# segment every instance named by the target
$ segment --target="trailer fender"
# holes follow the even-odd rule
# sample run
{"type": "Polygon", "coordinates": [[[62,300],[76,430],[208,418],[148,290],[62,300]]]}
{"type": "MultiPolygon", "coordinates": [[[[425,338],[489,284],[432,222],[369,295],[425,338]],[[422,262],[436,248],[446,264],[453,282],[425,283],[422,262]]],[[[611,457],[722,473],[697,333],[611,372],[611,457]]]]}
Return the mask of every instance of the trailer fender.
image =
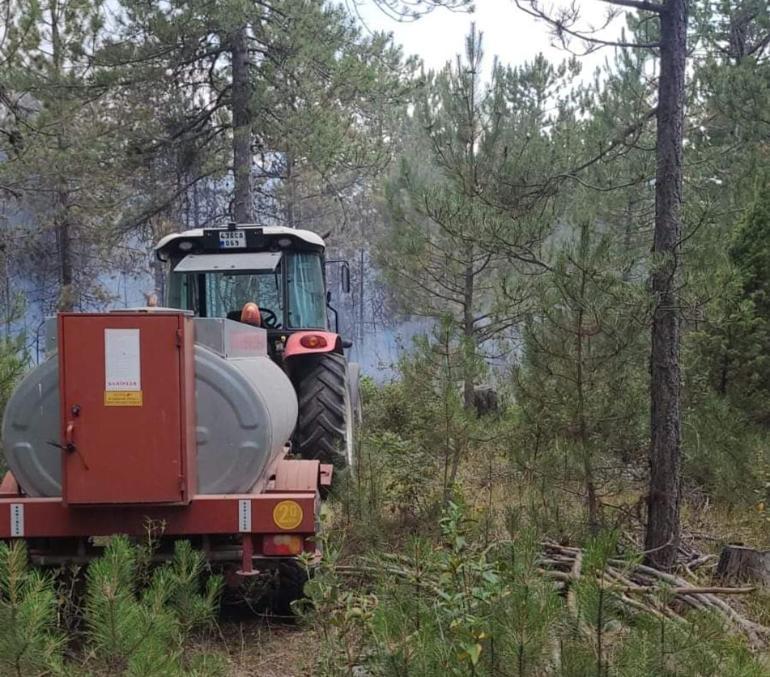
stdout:
{"type": "Polygon", "coordinates": [[[330,484],[332,468],[315,460],[282,459],[276,467],[275,474],[268,489],[269,492],[282,493],[301,492],[299,493],[312,492],[330,484]]]}
{"type": "Polygon", "coordinates": [[[340,336],[336,333],[318,330],[310,330],[293,333],[289,336],[286,342],[284,350],[284,357],[289,358],[301,355],[328,353],[333,352],[342,353],[342,342],[340,336]]]}

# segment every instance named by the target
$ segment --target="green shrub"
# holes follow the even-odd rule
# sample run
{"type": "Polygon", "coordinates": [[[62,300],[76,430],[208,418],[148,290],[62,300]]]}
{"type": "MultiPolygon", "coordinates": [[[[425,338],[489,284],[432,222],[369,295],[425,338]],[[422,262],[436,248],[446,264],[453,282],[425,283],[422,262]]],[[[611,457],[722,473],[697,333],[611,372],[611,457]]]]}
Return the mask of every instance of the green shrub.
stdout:
{"type": "Polygon", "coordinates": [[[137,549],[123,537],[114,537],[109,543],[103,556],[90,565],[87,576],[86,622],[90,660],[108,671],[136,675],[167,675],[183,673],[184,642],[194,630],[214,621],[222,581],[216,577],[209,578],[205,592],[200,592],[200,579],[204,564],[202,555],[193,551],[188,541],[177,541],[172,562],[154,570],[148,586],[142,590],[138,588],[137,549]]]}
{"type": "Polygon", "coordinates": [[[204,630],[214,622],[222,583],[220,577],[210,576],[203,590],[200,583],[205,561],[185,540],[177,542],[172,561],[154,569],[145,583],[142,576],[141,549],[123,537],[113,537],[107,545],[103,556],[91,563],[86,574],[85,602],[82,610],[83,636],[75,638],[68,652],[60,609],[78,607],[75,601],[57,599],[54,577],[28,566],[26,546],[22,543],[0,544],[0,669],[2,674],[23,675],[61,674],[170,675],[215,675],[224,673],[224,664],[218,657],[190,651],[185,647],[196,631],[204,630]]]}
{"type": "Polygon", "coordinates": [[[478,417],[475,411],[466,409],[463,402],[462,382],[466,369],[462,351],[457,348],[457,338],[450,327],[441,324],[431,335],[415,338],[413,351],[398,362],[399,379],[379,387],[369,380],[364,386],[365,421],[358,481],[365,483],[364,489],[377,499],[373,504],[380,512],[392,513],[413,524],[423,524],[434,532],[442,508],[461,493],[463,469],[474,454],[480,457],[497,454],[504,436],[498,431],[509,424],[507,417],[478,417]]]}
{"type": "Polygon", "coordinates": [[[57,626],[57,600],[53,577],[27,567],[27,551],[23,542],[16,541],[10,544],[0,543],[0,673],[8,675],[36,675],[61,671],[65,639],[57,626]]]}
{"type": "Polygon", "coordinates": [[[729,400],[716,394],[709,393],[688,408],[683,429],[685,456],[685,476],[688,482],[700,487],[713,497],[732,505],[747,504],[757,499],[756,491],[761,487],[764,470],[770,462],[767,433],[752,422],[732,405],[729,400]]]}
{"type": "Polygon", "coordinates": [[[751,654],[747,647],[734,637],[725,633],[721,620],[706,614],[693,614],[687,624],[668,622],[642,617],[637,620],[633,631],[621,645],[613,661],[613,673],[621,677],[673,677],[682,675],[732,677],[759,677],[766,674],[766,670],[751,654]]]}
{"type": "Polygon", "coordinates": [[[617,557],[616,535],[604,531],[589,541],[584,549],[582,575],[567,599],[539,568],[539,541],[534,532],[524,530],[511,539],[486,546],[477,524],[467,518],[467,508],[450,502],[441,520],[441,536],[435,540],[412,539],[400,554],[376,550],[354,565],[340,565],[333,556],[306,589],[315,608],[307,617],[323,639],[318,674],[397,676],[443,677],[457,675],[525,677],[558,674],[567,677],[643,676],[712,677],[766,674],[741,639],[726,632],[721,618],[694,614],[685,621],[633,611],[621,602],[619,590],[602,583],[611,558],[617,557]],[[354,573],[362,585],[351,585],[354,573]]]}

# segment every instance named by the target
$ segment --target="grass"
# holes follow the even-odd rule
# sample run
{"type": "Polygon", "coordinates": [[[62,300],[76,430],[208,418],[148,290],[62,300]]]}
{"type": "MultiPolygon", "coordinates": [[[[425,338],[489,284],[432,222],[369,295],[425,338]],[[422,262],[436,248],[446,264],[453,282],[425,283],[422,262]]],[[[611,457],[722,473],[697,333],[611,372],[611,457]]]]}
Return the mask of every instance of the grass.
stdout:
{"type": "MultiPolygon", "coordinates": [[[[547,535],[575,544],[581,543],[585,513],[578,485],[544,485],[542,479],[514,472],[502,453],[470,455],[460,468],[459,490],[466,500],[469,513],[490,540],[508,537],[506,525],[518,518],[524,530],[533,516],[538,516],[547,535]]],[[[312,625],[271,624],[268,620],[256,618],[242,622],[224,621],[199,649],[224,657],[228,676],[290,677],[318,673],[317,661],[322,650],[322,640],[312,625]]],[[[403,552],[413,533],[429,536],[437,525],[403,510],[383,495],[376,515],[372,514],[366,495],[356,495],[356,485],[350,485],[350,500],[334,499],[326,504],[327,528],[334,541],[344,540],[341,564],[351,557],[373,551],[403,552]]],[[[765,547],[768,543],[768,527],[763,515],[750,507],[738,508],[704,500],[699,495],[689,494],[682,507],[684,543],[700,552],[718,554],[722,544],[739,540],[754,547],[765,547]]],[[[619,485],[615,491],[605,493],[602,498],[605,518],[628,536],[625,540],[641,544],[643,537],[644,499],[642,488],[619,485]]],[[[759,623],[770,625],[770,590],[760,590],[753,594],[728,601],[739,606],[742,612],[759,623]]],[[[713,569],[705,566],[696,573],[703,584],[710,582],[713,569]]],[[[758,657],[767,662],[770,675],[770,660],[766,652],[758,657]]],[[[612,633],[607,636],[608,643],[612,641],[612,633]]]]}
{"type": "Polygon", "coordinates": [[[685,535],[690,537],[703,552],[718,552],[723,544],[742,544],[759,549],[770,549],[770,524],[765,513],[749,506],[736,506],[699,498],[685,502],[682,513],[685,535]]]}
{"type": "Polygon", "coordinates": [[[299,625],[279,624],[272,624],[265,620],[256,618],[246,621],[221,623],[217,634],[207,640],[200,648],[205,651],[217,653],[225,657],[228,673],[232,677],[303,677],[313,673],[317,655],[318,640],[313,630],[299,625]]]}

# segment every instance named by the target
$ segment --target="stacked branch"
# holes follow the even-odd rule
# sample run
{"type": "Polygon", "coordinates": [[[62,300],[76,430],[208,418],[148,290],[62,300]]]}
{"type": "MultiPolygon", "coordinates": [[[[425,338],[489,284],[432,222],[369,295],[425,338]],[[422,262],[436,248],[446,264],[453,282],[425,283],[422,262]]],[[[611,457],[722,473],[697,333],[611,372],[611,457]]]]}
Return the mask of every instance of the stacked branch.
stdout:
{"type": "MultiPolygon", "coordinates": [[[[632,611],[644,613],[681,622],[687,622],[681,612],[688,607],[695,610],[714,613],[724,618],[730,626],[746,635],[753,645],[765,645],[770,637],[770,629],[748,619],[720,598],[721,595],[739,595],[753,592],[757,587],[697,586],[680,576],[660,571],[644,565],[619,559],[610,559],[601,576],[597,578],[597,584],[614,593],[620,602],[632,611]]],[[[568,606],[571,586],[581,577],[582,549],[544,542],[542,557],[538,560],[539,570],[543,575],[556,580],[567,590],[568,606]]]]}

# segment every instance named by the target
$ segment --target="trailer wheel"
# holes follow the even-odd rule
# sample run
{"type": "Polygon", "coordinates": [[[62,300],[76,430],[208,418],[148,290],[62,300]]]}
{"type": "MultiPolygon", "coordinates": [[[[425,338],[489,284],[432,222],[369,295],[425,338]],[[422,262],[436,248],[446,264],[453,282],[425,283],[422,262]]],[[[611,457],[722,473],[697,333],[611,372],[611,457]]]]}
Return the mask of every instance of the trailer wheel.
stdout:
{"type": "Polygon", "coordinates": [[[331,463],[338,468],[344,468],[353,464],[355,415],[349,382],[348,364],[344,356],[336,353],[326,353],[306,359],[294,373],[299,406],[298,420],[295,435],[296,450],[304,459],[317,459],[324,463],[331,463]]]}
{"type": "Polygon", "coordinates": [[[284,617],[293,617],[295,613],[292,603],[304,597],[304,587],[308,579],[308,572],[302,564],[293,560],[288,560],[279,564],[276,573],[276,578],[274,582],[274,588],[268,593],[267,600],[270,611],[277,616],[284,617]]]}

